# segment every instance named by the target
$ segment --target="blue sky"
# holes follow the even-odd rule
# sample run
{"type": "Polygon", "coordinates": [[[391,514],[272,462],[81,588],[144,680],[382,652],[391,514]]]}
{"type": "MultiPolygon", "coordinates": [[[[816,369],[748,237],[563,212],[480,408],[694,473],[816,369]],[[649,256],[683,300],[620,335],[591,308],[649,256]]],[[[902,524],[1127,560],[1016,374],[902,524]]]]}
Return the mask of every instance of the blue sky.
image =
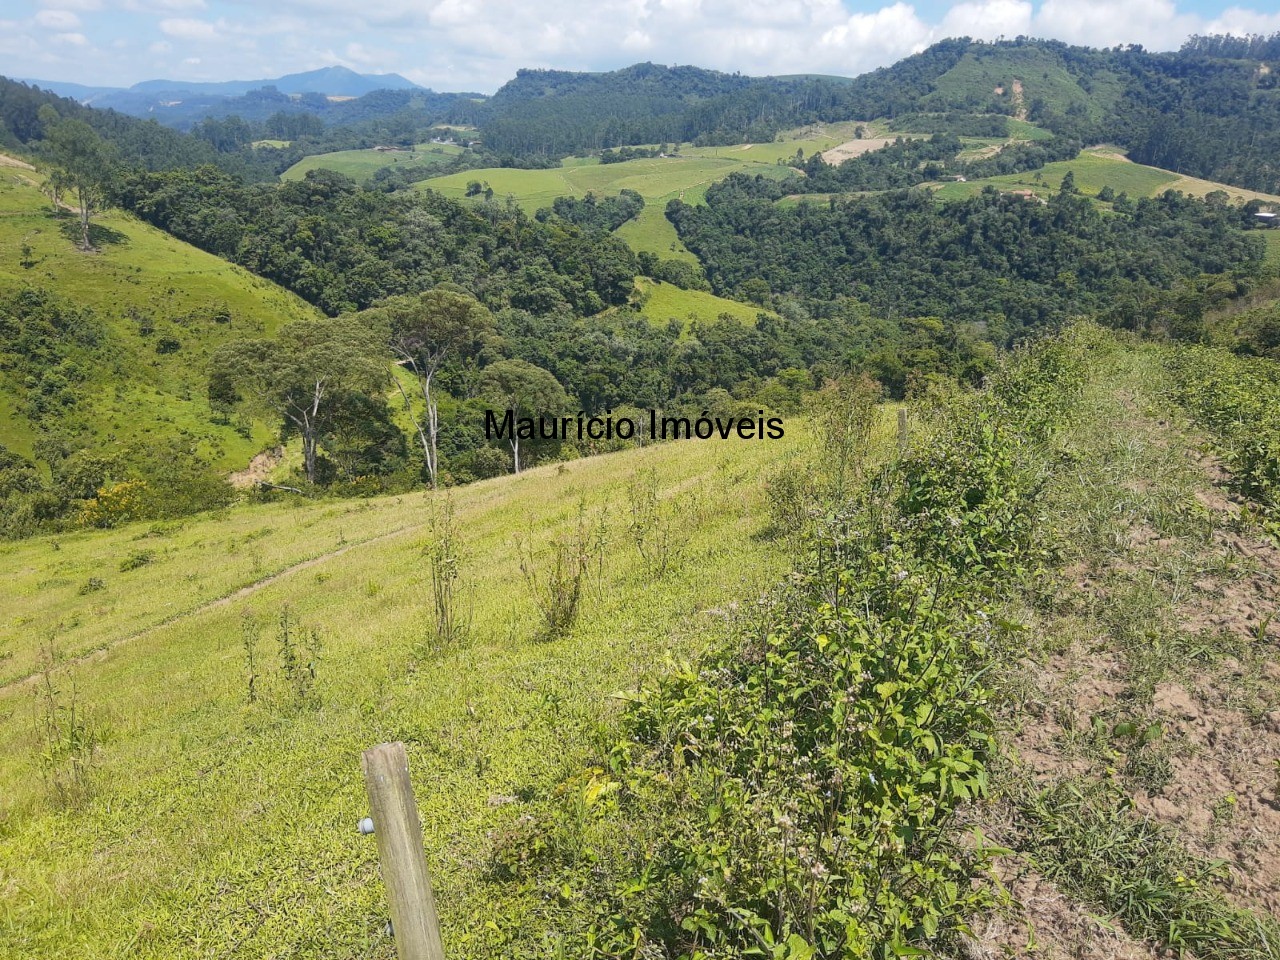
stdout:
{"type": "Polygon", "coordinates": [[[1138,42],[1152,49],[1174,49],[1192,32],[1269,33],[1280,31],[1280,0],[1248,0],[1231,8],[1195,0],[920,0],[914,3],[855,0],[392,0],[278,0],[269,6],[235,0],[0,0],[0,75],[122,86],[153,78],[204,80],[265,78],[339,63],[362,72],[397,72],[434,89],[492,91],[522,66],[604,70],[643,60],[684,63],[751,74],[813,72],[853,75],[893,62],[946,36],[967,35],[988,39],[1024,34],[1100,46],[1138,42]]]}

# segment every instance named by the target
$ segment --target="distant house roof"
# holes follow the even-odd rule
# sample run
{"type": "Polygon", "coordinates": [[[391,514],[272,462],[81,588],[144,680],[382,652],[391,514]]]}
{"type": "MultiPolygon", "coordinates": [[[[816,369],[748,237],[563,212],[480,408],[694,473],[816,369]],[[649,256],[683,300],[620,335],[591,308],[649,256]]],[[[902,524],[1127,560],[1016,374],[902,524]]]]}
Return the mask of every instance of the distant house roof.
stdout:
{"type": "Polygon", "coordinates": [[[1277,216],[1276,212],[1266,211],[1259,211],[1255,213],[1256,218],[1257,217],[1268,219],[1276,218],[1277,216]]]}

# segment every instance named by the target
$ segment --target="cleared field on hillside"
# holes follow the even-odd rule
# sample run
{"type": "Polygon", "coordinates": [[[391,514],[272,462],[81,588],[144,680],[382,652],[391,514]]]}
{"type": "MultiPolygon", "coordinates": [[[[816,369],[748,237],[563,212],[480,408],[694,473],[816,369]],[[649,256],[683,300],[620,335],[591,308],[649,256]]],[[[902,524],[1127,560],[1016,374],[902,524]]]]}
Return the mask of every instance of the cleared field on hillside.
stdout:
{"type": "Polygon", "coordinates": [[[664,324],[674,319],[686,327],[690,321],[710,322],[719,318],[721,314],[727,314],[744,323],[754,325],[759,313],[768,311],[753,305],[723,298],[707,292],[681,289],[671,284],[642,277],[637,279],[637,287],[647,296],[640,311],[655,323],[664,324]]]}
{"type": "MultiPolygon", "coordinates": [[[[76,696],[101,733],[91,800],[64,810],[51,802],[39,775],[30,683],[0,687],[0,852],[6,945],[25,958],[390,956],[374,843],[353,828],[366,809],[358,751],[385,739],[407,741],[450,955],[501,954],[501,931],[485,929],[492,908],[476,878],[486,867],[490,833],[518,829],[525,799],[552,788],[586,756],[611,694],[662,668],[668,651],[687,656],[718,631],[730,605],[753,597],[785,568],[783,552],[766,537],[766,479],[797,443],[791,424],[783,442],[688,441],[541,468],[453,491],[462,538],[461,598],[474,616],[468,643],[430,652],[429,517],[441,498],[421,494],[351,503],[254,505],[215,517],[3,545],[0,556],[7,582],[0,646],[8,679],[31,673],[41,645],[52,642],[64,657],[104,650],[73,667],[76,696]],[[519,570],[522,553],[545,572],[551,539],[572,536],[582,506],[588,525],[603,523],[603,551],[577,626],[560,640],[538,640],[533,597],[519,570]],[[646,573],[629,531],[632,483],[657,494],[664,520],[675,521],[672,567],[663,577],[646,573]],[[313,699],[295,703],[280,672],[277,622],[287,608],[300,638],[317,629],[321,644],[313,699]],[[256,702],[249,703],[244,618],[258,626],[256,702]],[[140,551],[151,551],[151,561],[122,571],[140,551]],[[93,576],[103,584],[91,593],[80,589],[93,576]]],[[[52,674],[63,703],[70,697],[72,669],[52,674]]],[[[519,915],[520,901],[503,903],[507,916],[519,915]]]]}
{"type": "Polygon", "coordinates": [[[1086,92],[1075,78],[1048,51],[1032,46],[986,50],[978,48],[965,53],[956,65],[933,83],[933,91],[921,98],[919,109],[946,109],[962,103],[980,103],[997,100],[1007,107],[1025,107],[1037,99],[1043,99],[1050,107],[1063,112],[1074,105],[1084,108],[1090,116],[1097,116],[1122,95],[1123,88],[1120,77],[1100,70],[1091,78],[1090,90],[1086,92]],[[1020,81],[1022,89],[1021,104],[1015,102],[1014,81],[1020,81]]]}
{"type": "MultiPolygon", "coordinates": [[[[583,196],[589,192],[602,196],[615,195],[624,189],[632,189],[645,198],[646,207],[639,218],[620,227],[617,234],[638,251],[647,251],[669,258],[695,259],[681,245],[672,226],[665,220],[665,205],[676,197],[692,204],[702,199],[708,186],[734,172],[745,171],[780,178],[795,174],[776,162],[732,157],[735,147],[699,148],[701,155],[633,160],[609,164],[586,160],[549,170],[477,169],[415,183],[415,189],[429,189],[457,199],[464,199],[469,182],[488,183],[498,201],[510,197],[529,214],[549,205],[558,196],[583,196]],[[719,150],[720,156],[705,155],[719,150]]],[[[770,144],[762,156],[775,157],[789,146],[792,155],[797,147],[793,144],[770,144]]]]}
{"type": "Polygon", "coordinates": [[[416,145],[413,151],[380,151],[371,149],[340,151],[306,157],[281,174],[281,180],[301,180],[309,170],[325,169],[344,174],[358,180],[368,179],[378,170],[384,167],[424,167],[441,166],[454,156],[463,152],[464,148],[458,145],[425,143],[416,145]]]}
{"type": "Polygon", "coordinates": [[[698,147],[679,144],[679,156],[600,164],[596,158],[566,158],[560,168],[549,170],[478,169],[436,178],[414,185],[418,189],[431,189],[455,198],[465,198],[467,185],[473,181],[489,184],[498,200],[510,197],[529,213],[550,205],[557,196],[614,195],[624,189],[632,189],[644,196],[647,205],[640,215],[615,232],[635,250],[696,263],[696,258],[683,246],[664,214],[668,201],[678,198],[690,203],[700,202],[711,184],[737,171],[780,178],[797,174],[783,164],[800,153],[807,157],[851,140],[858,126],[864,126],[875,136],[881,132],[882,124],[845,122],[832,124],[816,124],[780,133],[778,139],[770,143],[698,147]]]}
{"type": "Polygon", "coordinates": [[[1266,262],[1274,268],[1280,268],[1280,230],[1274,229],[1268,230],[1263,234],[1266,242],[1266,262]]]}
{"type": "MultiPolygon", "coordinates": [[[[97,218],[93,234],[99,250],[85,254],[77,248],[78,225],[70,213],[55,215],[35,184],[36,174],[10,173],[0,177],[0,292],[30,287],[47,288],[78,305],[94,308],[110,339],[107,357],[90,372],[75,409],[101,442],[181,437],[228,469],[242,465],[269,440],[269,432],[261,428],[250,438],[211,422],[204,373],[209,354],[219,344],[232,338],[271,332],[287,320],[318,315],[307,303],[265,280],[117,211],[97,218]],[[162,338],[179,344],[172,352],[157,351],[162,338]],[[230,321],[214,321],[211,311],[226,308],[230,321]]],[[[22,416],[0,417],[0,443],[29,455],[34,426],[22,416]]],[[[0,374],[0,395],[15,410],[19,387],[0,374]]]]}
{"type": "Polygon", "coordinates": [[[1073,174],[1077,188],[1086,195],[1095,195],[1105,186],[1109,186],[1117,193],[1124,192],[1135,198],[1156,196],[1171,189],[1202,197],[1215,190],[1224,190],[1233,201],[1241,202],[1255,198],[1280,202],[1280,198],[1221,184],[1180,176],[1169,171],[1131,162],[1125,159],[1112,148],[1099,148],[1084,151],[1074,160],[1050,163],[1037,171],[1030,171],[959,183],[946,183],[934,186],[935,196],[942,200],[959,199],[977,194],[988,184],[1003,190],[1031,190],[1045,197],[1058,190],[1068,170],[1073,174]]]}
{"type": "Polygon", "coordinates": [[[838,165],[845,161],[882,148],[894,142],[894,138],[867,138],[850,140],[822,152],[823,159],[827,164],[838,165]]]}

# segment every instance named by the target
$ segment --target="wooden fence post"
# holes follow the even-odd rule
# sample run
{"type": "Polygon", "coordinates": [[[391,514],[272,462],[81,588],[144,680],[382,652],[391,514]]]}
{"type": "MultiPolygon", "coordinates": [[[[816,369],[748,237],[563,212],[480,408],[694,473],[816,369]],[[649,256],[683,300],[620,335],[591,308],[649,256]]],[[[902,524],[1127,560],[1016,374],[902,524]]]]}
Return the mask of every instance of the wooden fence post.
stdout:
{"type": "Polygon", "coordinates": [[[898,409],[898,447],[900,456],[905,456],[908,446],[908,422],[906,409],[903,407],[898,409]]]}
{"type": "Polygon", "coordinates": [[[407,754],[403,743],[395,742],[376,746],[362,752],[361,764],[370,803],[372,821],[390,908],[393,934],[399,960],[445,960],[434,898],[426,867],[421,824],[409,776],[407,754]]]}

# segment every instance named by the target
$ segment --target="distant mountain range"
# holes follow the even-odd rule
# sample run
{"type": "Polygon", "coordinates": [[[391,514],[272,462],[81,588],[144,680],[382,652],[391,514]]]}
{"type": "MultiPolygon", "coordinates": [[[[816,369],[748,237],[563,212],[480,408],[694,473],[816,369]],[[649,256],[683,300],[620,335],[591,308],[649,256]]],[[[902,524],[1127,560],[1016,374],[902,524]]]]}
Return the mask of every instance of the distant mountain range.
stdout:
{"type": "Polygon", "coordinates": [[[377,90],[416,90],[422,88],[398,74],[361,74],[342,66],[332,66],[271,79],[213,82],[200,82],[160,79],[143,81],[127,88],[85,85],[65,82],[30,79],[25,82],[98,108],[110,108],[136,116],[150,116],[160,109],[182,105],[211,105],[221,100],[243,96],[253,91],[271,87],[286,95],[317,95],[325,97],[358,97],[377,90]]]}

